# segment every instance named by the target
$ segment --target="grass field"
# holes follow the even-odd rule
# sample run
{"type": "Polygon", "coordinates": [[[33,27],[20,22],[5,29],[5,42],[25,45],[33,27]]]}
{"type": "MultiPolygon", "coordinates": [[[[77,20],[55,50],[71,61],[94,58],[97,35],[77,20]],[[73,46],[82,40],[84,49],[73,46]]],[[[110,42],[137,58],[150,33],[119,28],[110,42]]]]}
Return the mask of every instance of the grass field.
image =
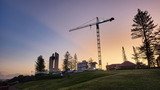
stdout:
{"type": "Polygon", "coordinates": [[[23,90],[129,90],[160,90],[160,69],[141,69],[137,70],[125,70],[107,71],[91,71],[79,73],[74,74],[64,78],[58,79],[49,80],[45,80],[33,81],[21,84],[17,84],[16,87],[23,90]]]}

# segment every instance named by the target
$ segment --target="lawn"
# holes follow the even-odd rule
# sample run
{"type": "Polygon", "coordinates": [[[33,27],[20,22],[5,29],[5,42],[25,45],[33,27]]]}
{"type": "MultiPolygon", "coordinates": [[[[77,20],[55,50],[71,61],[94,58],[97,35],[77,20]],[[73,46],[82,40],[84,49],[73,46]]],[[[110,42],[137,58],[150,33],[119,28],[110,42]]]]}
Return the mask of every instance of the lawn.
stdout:
{"type": "Polygon", "coordinates": [[[159,90],[160,86],[160,69],[140,69],[138,70],[125,70],[107,71],[91,71],[79,73],[74,74],[64,78],[58,79],[49,80],[45,80],[33,81],[21,84],[17,84],[16,87],[23,90],[129,90],[127,89],[134,90],[159,90]]]}

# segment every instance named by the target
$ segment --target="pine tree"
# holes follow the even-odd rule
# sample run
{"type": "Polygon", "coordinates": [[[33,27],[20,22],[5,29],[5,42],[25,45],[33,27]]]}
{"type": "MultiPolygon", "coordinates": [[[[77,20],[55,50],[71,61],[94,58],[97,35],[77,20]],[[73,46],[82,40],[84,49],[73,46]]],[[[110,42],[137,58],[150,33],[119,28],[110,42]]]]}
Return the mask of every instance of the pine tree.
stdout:
{"type": "Polygon", "coordinates": [[[148,65],[149,67],[154,66],[154,58],[152,45],[151,41],[152,37],[151,37],[153,33],[153,29],[158,25],[154,25],[152,18],[148,13],[147,11],[142,11],[139,9],[138,8],[138,13],[135,15],[133,20],[134,24],[132,25],[133,29],[131,29],[132,34],[130,35],[132,35],[132,39],[141,38],[142,38],[142,43],[143,43],[142,47],[140,47],[143,52],[144,53],[145,53],[146,58],[148,62],[148,65]]]}
{"type": "Polygon", "coordinates": [[[70,56],[68,60],[68,67],[70,70],[74,70],[75,66],[74,68],[74,60],[72,56],[70,56]]]}
{"type": "Polygon", "coordinates": [[[77,62],[77,55],[75,54],[73,58],[71,55],[70,55],[68,63],[68,66],[70,70],[76,70],[77,62]]]}
{"type": "Polygon", "coordinates": [[[36,64],[36,72],[44,72],[45,70],[45,63],[43,58],[41,54],[37,59],[36,64]]]}
{"type": "Polygon", "coordinates": [[[74,60],[73,64],[74,66],[74,70],[76,70],[77,65],[77,61],[78,59],[76,53],[74,56],[74,60]]]}
{"type": "Polygon", "coordinates": [[[69,69],[69,61],[70,55],[68,51],[67,51],[65,55],[64,56],[65,58],[63,64],[63,69],[64,71],[68,71],[69,69]]]}

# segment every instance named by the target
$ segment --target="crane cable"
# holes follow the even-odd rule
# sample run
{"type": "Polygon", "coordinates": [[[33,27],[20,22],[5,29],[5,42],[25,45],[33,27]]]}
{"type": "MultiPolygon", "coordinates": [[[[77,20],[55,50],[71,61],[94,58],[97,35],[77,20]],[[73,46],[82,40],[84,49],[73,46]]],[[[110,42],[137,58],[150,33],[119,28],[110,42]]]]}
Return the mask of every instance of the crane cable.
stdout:
{"type": "Polygon", "coordinates": [[[87,24],[88,23],[94,20],[96,20],[96,18],[94,18],[86,22],[79,26],[80,27],[87,24]]]}

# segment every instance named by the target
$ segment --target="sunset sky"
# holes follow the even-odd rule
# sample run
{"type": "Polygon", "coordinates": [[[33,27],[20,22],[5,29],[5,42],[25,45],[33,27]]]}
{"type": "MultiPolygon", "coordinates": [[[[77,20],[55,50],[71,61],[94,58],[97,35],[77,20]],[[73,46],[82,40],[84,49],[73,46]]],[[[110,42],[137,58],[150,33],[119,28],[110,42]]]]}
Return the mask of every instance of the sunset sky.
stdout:
{"type": "MultiPolygon", "coordinates": [[[[78,58],[78,61],[87,60],[91,57],[97,62],[97,56],[96,33],[95,26],[86,28],[72,32],[68,32],[68,30],[76,27],[94,18],[99,17],[100,20],[108,19],[114,16],[115,20],[114,21],[101,24],[100,27],[101,40],[102,52],[102,65],[104,70],[106,63],[111,64],[116,63],[120,63],[123,61],[122,54],[122,46],[124,46],[128,60],[134,62],[131,58],[133,53],[132,46],[137,46],[141,45],[141,39],[132,40],[130,35],[133,22],[133,18],[136,14],[138,8],[142,10],[147,10],[152,17],[155,24],[160,24],[160,0],[0,0],[0,76],[4,75],[21,74],[33,74],[35,62],[38,56],[42,55],[45,60],[46,65],[48,70],[48,60],[52,53],[57,52],[60,54],[60,67],[64,57],[65,51],[69,51],[71,55],[77,54],[78,58]]],[[[95,20],[90,23],[97,21],[95,20]]]]}

